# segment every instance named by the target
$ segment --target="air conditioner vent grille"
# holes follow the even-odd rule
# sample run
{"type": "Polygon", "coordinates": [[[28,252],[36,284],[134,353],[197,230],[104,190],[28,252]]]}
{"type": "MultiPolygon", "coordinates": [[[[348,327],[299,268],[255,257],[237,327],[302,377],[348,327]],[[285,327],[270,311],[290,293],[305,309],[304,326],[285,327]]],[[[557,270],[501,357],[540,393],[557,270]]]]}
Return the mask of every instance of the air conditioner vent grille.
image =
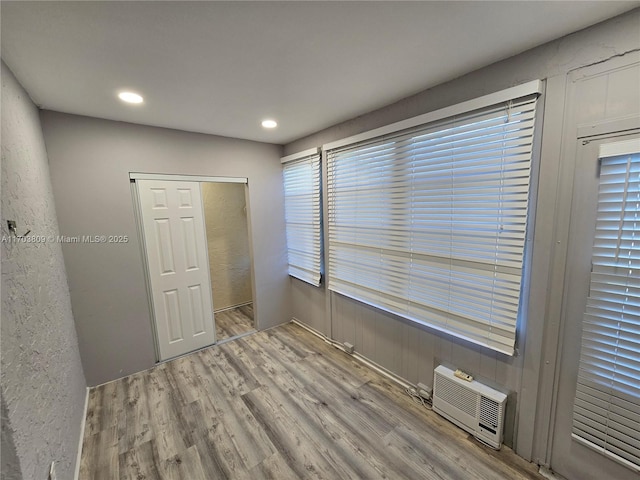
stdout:
{"type": "Polygon", "coordinates": [[[478,394],[453,382],[445,377],[436,374],[435,379],[435,390],[439,398],[440,398],[444,401],[456,406],[460,410],[474,417],[476,416],[477,410],[477,402],[478,394]]]}
{"type": "Polygon", "coordinates": [[[434,384],[432,400],[433,411],[441,415],[472,434],[482,442],[499,450],[502,440],[502,432],[507,399],[507,395],[476,380],[468,382],[457,377],[453,369],[440,365],[434,369],[434,384]]]}
{"type": "Polygon", "coordinates": [[[497,428],[499,424],[499,420],[501,411],[501,407],[499,403],[486,397],[481,396],[480,401],[480,413],[479,417],[480,423],[491,426],[497,428]]]}

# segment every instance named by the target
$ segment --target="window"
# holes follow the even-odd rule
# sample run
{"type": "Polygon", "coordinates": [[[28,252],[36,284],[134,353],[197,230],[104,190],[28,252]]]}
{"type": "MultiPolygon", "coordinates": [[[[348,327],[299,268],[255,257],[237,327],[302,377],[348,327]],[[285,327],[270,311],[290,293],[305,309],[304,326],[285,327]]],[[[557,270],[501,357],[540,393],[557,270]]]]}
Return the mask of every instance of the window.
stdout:
{"type": "Polygon", "coordinates": [[[320,155],[316,148],[302,153],[282,158],[284,183],[286,231],[289,269],[289,275],[319,287],[321,278],[321,214],[320,205],[320,155]]]}
{"type": "Polygon", "coordinates": [[[333,195],[329,207],[329,239],[330,245],[342,246],[332,250],[333,254],[329,260],[333,279],[348,278],[356,278],[361,288],[361,295],[358,299],[371,303],[376,300],[368,295],[369,291],[392,290],[395,284],[390,279],[380,274],[378,251],[391,248],[398,239],[394,239],[393,212],[388,206],[393,202],[392,189],[394,142],[382,142],[349,151],[349,161],[344,163],[340,152],[335,153],[341,167],[332,170],[330,184],[331,192],[340,191],[342,195],[333,195]]]}
{"type": "Polygon", "coordinates": [[[590,289],[583,321],[582,344],[573,417],[573,437],[640,472],[640,140],[632,140],[602,145],[596,228],[593,247],[590,289]]]}
{"type": "Polygon", "coordinates": [[[508,354],[513,354],[520,301],[528,208],[530,170],[537,94],[530,92],[523,96],[435,122],[340,146],[327,145],[328,246],[328,285],[331,290],[417,322],[508,354]]]}

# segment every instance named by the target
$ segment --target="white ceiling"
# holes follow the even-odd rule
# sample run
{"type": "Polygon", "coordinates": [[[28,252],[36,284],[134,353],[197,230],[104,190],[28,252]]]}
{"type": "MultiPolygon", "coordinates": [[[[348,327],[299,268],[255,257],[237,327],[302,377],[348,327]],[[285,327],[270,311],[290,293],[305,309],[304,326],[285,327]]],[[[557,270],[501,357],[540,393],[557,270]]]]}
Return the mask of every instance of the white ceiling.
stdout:
{"type": "Polygon", "coordinates": [[[533,2],[226,2],[145,1],[141,2],[23,2],[1,1],[1,33],[2,57],[35,101],[41,108],[130,122],[283,144],[384,105],[636,7],[638,2],[603,1],[533,2]],[[143,105],[129,106],[114,97],[120,89],[133,89],[146,97],[143,105]],[[259,122],[266,117],[276,118],[280,126],[271,132],[263,129],[259,122]]]}

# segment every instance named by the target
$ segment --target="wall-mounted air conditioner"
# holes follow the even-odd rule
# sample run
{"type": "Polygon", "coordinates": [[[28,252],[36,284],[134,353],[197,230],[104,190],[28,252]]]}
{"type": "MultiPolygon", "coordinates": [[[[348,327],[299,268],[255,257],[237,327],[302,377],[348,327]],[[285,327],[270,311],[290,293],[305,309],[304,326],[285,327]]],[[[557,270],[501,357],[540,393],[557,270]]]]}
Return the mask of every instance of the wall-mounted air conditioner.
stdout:
{"type": "Polygon", "coordinates": [[[434,385],[432,402],[434,411],[471,433],[479,440],[498,450],[502,442],[503,422],[507,396],[500,392],[474,380],[469,382],[454,375],[454,371],[441,365],[434,370],[434,385]]]}

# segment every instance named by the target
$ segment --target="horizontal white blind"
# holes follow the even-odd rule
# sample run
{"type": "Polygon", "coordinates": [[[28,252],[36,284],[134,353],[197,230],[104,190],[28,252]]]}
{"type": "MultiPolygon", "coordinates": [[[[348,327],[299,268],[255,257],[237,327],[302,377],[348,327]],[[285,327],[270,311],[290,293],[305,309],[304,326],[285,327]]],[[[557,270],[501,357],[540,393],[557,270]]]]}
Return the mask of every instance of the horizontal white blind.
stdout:
{"type": "Polygon", "coordinates": [[[297,160],[287,162],[283,166],[286,230],[289,270],[290,275],[317,286],[321,283],[321,224],[320,201],[320,155],[316,153],[297,160]]]}
{"type": "Polygon", "coordinates": [[[417,322],[508,354],[513,354],[520,297],[526,228],[536,95],[492,107],[328,152],[328,229],[329,239],[328,268],[330,289],[417,322]]]}
{"type": "Polygon", "coordinates": [[[640,471],[640,152],[602,159],[601,167],[596,231],[593,248],[590,290],[583,322],[582,345],[573,417],[573,436],[588,442],[599,450],[640,471]]]}

